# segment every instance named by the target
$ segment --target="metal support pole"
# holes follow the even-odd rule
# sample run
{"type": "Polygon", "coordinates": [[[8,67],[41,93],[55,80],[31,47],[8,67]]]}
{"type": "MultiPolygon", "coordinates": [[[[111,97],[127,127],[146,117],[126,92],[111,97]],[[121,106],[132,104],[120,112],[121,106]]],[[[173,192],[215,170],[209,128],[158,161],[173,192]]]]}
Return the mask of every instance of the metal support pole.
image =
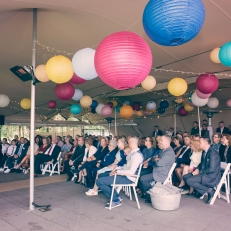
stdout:
{"type": "Polygon", "coordinates": [[[201,135],[201,128],[200,117],[200,113],[199,106],[197,107],[198,111],[198,117],[199,131],[199,135],[201,135]]]}
{"type": "MultiPolygon", "coordinates": [[[[32,204],[34,201],[34,147],[35,127],[35,84],[34,86],[33,81],[32,79],[31,86],[31,103],[30,130],[30,139],[31,141],[30,146],[31,150],[30,161],[30,203],[29,208],[30,210],[34,210],[34,206],[32,204]]],[[[32,62],[33,70],[35,70],[36,62],[36,51],[37,31],[37,9],[33,9],[33,25],[32,44],[32,62]]]]}
{"type": "Polygon", "coordinates": [[[116,112],[116,108],[115,110],[115,136],[117,136],[117,123],[116,112]]]}
{"type": "Polygon", "coordinates": [[[174,113],[174,136],[176,136],[176,113],[174,113]]]}

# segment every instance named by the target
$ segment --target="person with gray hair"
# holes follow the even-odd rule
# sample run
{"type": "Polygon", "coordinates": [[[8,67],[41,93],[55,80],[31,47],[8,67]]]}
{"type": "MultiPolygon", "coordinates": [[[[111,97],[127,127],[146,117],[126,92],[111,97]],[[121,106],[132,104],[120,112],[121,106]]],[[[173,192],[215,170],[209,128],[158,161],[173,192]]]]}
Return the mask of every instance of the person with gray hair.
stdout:
{"type": "Polygon", "coordinates": [[[151,202],[149,194],[147,194],[147,191],[152,187],[150,183],[154,181],[163,183],[165,181],[172,166],[175,161],[175,155],[174,151],[170,145],[171,141],[171,137],[168,135],[163,135],[160,139],[159,144],[158,142],[159,147],[161,150],[159,154],[155,157],[154,162],[153,169],[152,173],[145,175],[143,175],[140,179],[141,184],[142,198],[146,198],[146,199],[145,203],[149,203],[151,202]]]}

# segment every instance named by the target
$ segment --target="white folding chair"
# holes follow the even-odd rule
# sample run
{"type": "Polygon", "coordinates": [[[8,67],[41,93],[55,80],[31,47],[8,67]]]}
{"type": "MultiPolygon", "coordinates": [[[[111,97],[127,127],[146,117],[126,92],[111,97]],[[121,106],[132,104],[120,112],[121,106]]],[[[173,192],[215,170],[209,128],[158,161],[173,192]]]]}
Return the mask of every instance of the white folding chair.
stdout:
{"type": "Polygon", "coordinates": [[[60,167],[61,169],[60,163],[61,155],[62,153],[60,152],[57,158],[57,162],[53,164],[54,163],[48,164],[46,163],[43,169],[42,168],[42,172],[43,176],[46,172],[50,173],[50,176],[55,173],[60,174],[60,167]],[[57,165],[57,172],[55,169],[57,165]]]}
{"type": "Polygon", "coordinates": [[[168,175],[166,179],[163,184],[163,185],[168,184],[166,183],[172,184],[172,174],[176,166],[176,163],[174,163],[169,171],[168,175]]]}
{"type": "Polygon", "coordinates": [[[230,203],[228,188],[227,177],[229,177],[230,167],[230,163],[221,162],[221,169],[224,169],[224,172],[220,181],[217,187],[216,186],[216,190],[212,199],[210,203],[210,205],[213,205],[217,197],[220,198],[224,199],[228,202],[226,203],[230,203]],[[221,188],[224,183],[225,185],[226,196],[222,195],[220,192],[221,188]]]}
{"type": "Polygon", "coordinates": [[[116,180],[117,174],[114,175],[114,180],[112,186],[111,184],[112,188],[112,191],[110,201],[109,210],[111,210],[111,206],[114,193],[115,188],[119,187],[120,189],[125,186],[125,193],[130,196],[130,200],[132,200],[131,188],[132,186],[134,194],[137,204],[139,210],[140,208],[140,207],[136,191],[136,189],[135,189],[138,183],[139,177],[140,177],[140,173],[142,168],[142,164],[140,164],[138,172],[136,175],[130,175],[128,176],[136,177],[136,179],[134,183],[130,184],[116,184],[116,180]]]}

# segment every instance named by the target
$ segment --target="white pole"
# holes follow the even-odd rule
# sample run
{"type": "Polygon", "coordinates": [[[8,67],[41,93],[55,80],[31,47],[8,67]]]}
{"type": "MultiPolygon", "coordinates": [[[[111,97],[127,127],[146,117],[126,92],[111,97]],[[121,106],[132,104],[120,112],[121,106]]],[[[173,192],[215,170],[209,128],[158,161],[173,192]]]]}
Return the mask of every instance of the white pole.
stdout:
{"type": "Polygon", "coordinates": [[[199,106],[197,107],[198,109],[198,117],[199,131],[199,135],[201,135],[201,128],[200,117],[200,113],[199,106]]]}
{"type": "Polygon", "coordinates": [[[116,107],[115,109],[115,136],[117,136],[117,125],[116,112],[116,107]]]}

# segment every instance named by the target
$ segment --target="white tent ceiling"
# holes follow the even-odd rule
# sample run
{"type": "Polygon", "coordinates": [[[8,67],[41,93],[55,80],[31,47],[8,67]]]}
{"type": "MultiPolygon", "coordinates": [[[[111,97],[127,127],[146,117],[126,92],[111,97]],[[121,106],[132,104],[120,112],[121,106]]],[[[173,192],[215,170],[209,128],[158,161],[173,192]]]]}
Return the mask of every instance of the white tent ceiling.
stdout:
{"type": "MultiPolygon", "coordinates": [[[[175,47],[166,47],[157,45],[148,38],[144,31],[142,24],[142,16],[143,10],[148,1],[146,0],[119,0],[115,1],[111,0],[40,0],[39,2],[35,0],[0,0],[0,94],[5,94],[9,96],[11,100],[18,102],[25,97],[30,97],[30,82],[22,82],[8,70],[15,65],[23,65],[31,64],[32,36],[32,8],[38,8],[38,42],[54,49],[69,52],[69,58],[72,59],[72,54],[81,49],[86,47],[90,47],[95,49],[103,38],[113,32],[124,30],[130,30],[142,36],[148,43],[152,51],[153,57],[153,68],[160,67],[170,70],[189,72],[205,72],[205,71],[231,74],[230,69],[220,64],[216,64],[212,63],[209,57],[209,51],[216,47],[219,47],[226,42],[231,40],[231,30],[228,29],[231,22],[231,2],[227,0],[203,0],[206,12],[206,18],[202,29],[198,36],[191,41],[183,45],[175,47]]],[[[98,78],[78,86],[84,93],[96,98],[100,97],[103,102],[102,95],[104,94],[110,97],[116,96],[122,101],[126,97],[132,101],[140,101],[145,102],[150,99],[155,100],[164,98],[165,96],[151,93],[146,93],[139,89],[120,92],[115,92],[115,90],[107,86],[98,78]]],[[[47,102],[52,99],[57,99],[54,93],[55,84],[51,82],[46,83],[39,83],[36,88],[36,106],[41,108],[36,110],[36,114],[42,116],[48,116],[57,112],[43,109],[47,107],[47,102]]],[[[150,74],[155,76],[158,84],[156,90],[164,90],[166,87],[166,82],[176,76],[182,77],[186,78],[189,83],[195,82],[195,75],[152,70],[150,74]]],[[[20,112],[20,107],[16,102],[11,102],[10,107],[0,109],[0,114],[4,115],[11,120],[15,118],[24,117],[29,117],[29,112],[20,112]]],[[[37,46],[37,64],[45,63],[49,58],[57,54],[50,49],[44,49],[40,46],[37,46]]],[[[69,107],[74,101],[70,100],[66,102],[58,100],[58,109],[69,107]]],[[[229,89],[216,92],[223,101],[227,100],[229,89]]],[[[227,87],[230,80],[222,80],[219,84],[227,87]]],[[[101,117],[97,115],[89,115],[93,120],[97,120],[101,117]]],[[[189,89],[192,90],[196,87],[192,84],[189,89]]],[[[66,111],[61,112],[65,114],[70,114],[66,111]]],[[[167,93],[167,90],[161,92],[167,93]]]]}

